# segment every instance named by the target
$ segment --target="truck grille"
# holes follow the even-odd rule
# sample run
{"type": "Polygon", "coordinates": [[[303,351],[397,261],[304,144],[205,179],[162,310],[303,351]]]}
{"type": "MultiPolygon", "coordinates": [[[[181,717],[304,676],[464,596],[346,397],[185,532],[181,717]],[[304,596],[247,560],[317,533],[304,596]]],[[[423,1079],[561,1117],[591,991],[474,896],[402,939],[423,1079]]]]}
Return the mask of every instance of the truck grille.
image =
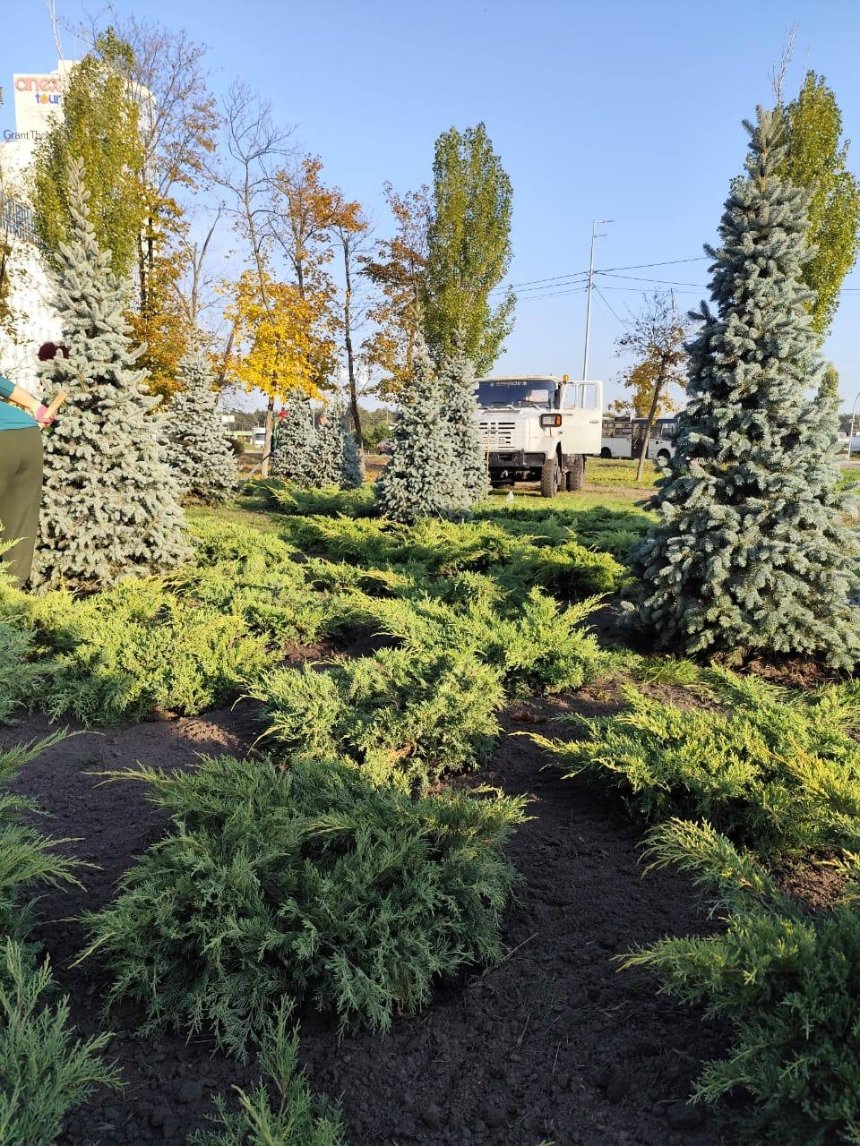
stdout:
{"type": "Polygon", "coordinates": [[[482,421],[478,423],[480,432],[487,447],[491,448],[508,447],[512,446],[515,422],[482,421]]]}

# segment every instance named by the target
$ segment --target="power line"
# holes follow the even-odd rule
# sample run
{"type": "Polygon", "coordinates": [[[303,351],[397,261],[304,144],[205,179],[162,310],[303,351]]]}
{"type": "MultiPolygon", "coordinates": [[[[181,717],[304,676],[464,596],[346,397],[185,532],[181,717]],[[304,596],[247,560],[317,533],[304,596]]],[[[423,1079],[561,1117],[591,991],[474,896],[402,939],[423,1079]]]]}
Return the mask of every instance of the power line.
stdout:
{"type": "Polygon", "coordinates": [[[562,290],[554,291],[550,293],[542,295],[529,295],[518,299],[518,301],[541,301],[545,299],[550,299],[569,295],[585,293],[587,287],[584,285],[568,290],[562,290]]]}
{"type": "Polygon", "coordinates": [[[598,270],[594,273],[616,279],[676,286],[693,287],[702,290],[708,289],[706,284],[675,280],[669,280],[639,276],[634,276],[603,271],[598,270]]]}
{"type": "Polygon", "coordinates": [[[710,256],[697,256],[699,257],[668,260],[643,264],[638,264],[626,266],[611,267],[600,273],[605,273],[638,269],[646,269],[660,266],[675,265],[685,263],[706,261],[710,261],[710,256]]]}
{"type": "Polygon", "coordinates": [[[625,325],[624,321],[620,317],[603,294],[599,287],[595,285],[594,288],[595,292],[618,322],[623,326],[625,325]]]}

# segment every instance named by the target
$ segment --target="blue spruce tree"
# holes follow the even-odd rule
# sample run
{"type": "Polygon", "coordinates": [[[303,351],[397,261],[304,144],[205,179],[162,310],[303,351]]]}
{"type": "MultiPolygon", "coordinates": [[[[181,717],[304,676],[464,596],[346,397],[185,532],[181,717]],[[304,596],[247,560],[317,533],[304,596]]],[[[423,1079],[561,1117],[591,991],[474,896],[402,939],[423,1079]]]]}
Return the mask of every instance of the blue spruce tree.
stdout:
{"type": "Polygon", "coordinates": [[[270,468],[271,476],[290,482],[302,488],[312,488],[317,486],[319,443],[312,410],[306,395],[298,391],[292,391],[287,398],[284,415],[278,419],[275,428],[275,436],[270,468]]]}
{"type": "Polygon", "coordinates": [[[735,656],[798,654],[818,658],[835,667],[852,669],[860,654],[858,611],[849,605],[860,548],[854,533],[843,524],[846,499],[836,491],[838,475],[834,450],[836,407],[826,385],[818,338],[811,325],[801,271],[807,258],[805,194],[776,176],[781,160],[779,113],[759,110],[757,125],[744,124],[751,136],[745,174],[733,182],[719,229],[720,247],[704,249],[713,260],[711,288],[715,311],[705,303],[694,317],[702,326],[688,347],[691,357],[686,408],[679,417],[676,452],[653,500],[661,518],[633,555],[639,581],[635,603],[639,619],[662,647],[686,653],[732,652],[735,656]]]}
{"type": "Polygon", "coordinates": [[[336,392],[320,417],[317,429],[317,439],[319,444],[317,478],[318,486],[333,485],[343,489],[359,488],[363,483],[363,473],[360,454],[348,428],[346,411],[342,396],[336,392]]]}
{"type": "Polygon", "coordinates": [[[393,435],[393,448],[390,460],[376,483],[376,496],[382,512],[393,520],[407,523],[423,517],[452,517],[461,513],[470,505],[456,457],[445,407],[443,389],[436,375],[425,343],[419,338],[414,354],[412,376],[403,394],[393,435]]]}
{"type": "Polygon", "coordinates": [[[458,341],[452,355],[442,363],[439,375],[443,403],[453,449],[455,465],[458,469],[465,495],[464,508],[469,508],[486,497],[490,490],[490,485],[485,447],[479,431],[477,419],[477,390],[474,366],[458,341]]]}
{"type": "Polygon", "coordinates": [[[189,351],[180,361],[178,374],[183,387],[172,398],[164,419],[167,458],[184,496],[193,497],[211,504],[223,503],[234,490],[237,478],[235,458],[212,385],[213,377],[202,349],[189,351]]]}
{"type": "Polygon", "coordinates": [[[131,575],[143,576],[168,571],[187,556],[177,484],[166,463],[157,436],[159,422],[149,412],[157,401],[142,390],[145,372],[134,368],[140,352],[131,346],[124,315],[128,298],[110,269],[110,254],[100,251],[88,215],[82,163],[77,162],[70,172],[70,208],[73,221],[72,238],[60,248],[56,281],[57,302],[69,357],[59,354],[46,366],[43,376],[50,389],[64,389],[69,395],[55,426],[45,439],[45,472],[39,541],[33,566],[33,584],[91,590],[131,575]]]}

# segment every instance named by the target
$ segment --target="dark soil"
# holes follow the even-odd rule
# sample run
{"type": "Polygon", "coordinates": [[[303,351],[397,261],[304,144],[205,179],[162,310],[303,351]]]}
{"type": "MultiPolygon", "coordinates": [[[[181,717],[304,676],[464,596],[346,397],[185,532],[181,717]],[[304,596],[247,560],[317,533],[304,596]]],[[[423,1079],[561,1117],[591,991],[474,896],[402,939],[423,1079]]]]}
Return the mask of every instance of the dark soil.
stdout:
{"type": "MultiPolygon", "coordinates": [[[[507,913],[503,929],[510,955],[502,967],[441,986],[433,1006],[422,1015],[399,1018],[388,1037],[363,1034],[338,1041],[332,1022],[310,1012],[303,1016],[302,1056],[314,1088],[342,1101],[350,1146],[464,1146],[471,1143],[498,1146],[653,1144],[730,1144],[736,1139],[686,1100],[702,1062],[724,1052],[726,1032],[658,994],[654,980],[642,971],[620,971],[614,957],[666,934],[704,933],[708,926],[686,879],[666,871],[641,879],[637,833],[616,807],[585,787],[561,778],[529,738],[505,734],[491,767],[475,779],[531,796],[531,818],[512,841],[510,856],[524,878],[519,903],[507,913]]],[[[73,968],[86,936],[73,918],[108,901],[117,878],[163,829],[163,816],[146,802],[144,786],[129,781],[103,784],[91,772],[148,764],[170,769],[190,766],[198,753],[243,753],[260,731],[248,702],[229,710],[75,736],[46,752],[23,772],[17,785],[53,817],[39,826],[57,836],[81,837],[66,849],[99,867],[85,873],[86,891],[49,892],[40,902],[38,932],[62,988],[70,993],[74,1020],[84,1034],[100,1029],[98,1006],[106,991],[107,970],[95,957],[73,968]]],[[[184,1143],[188,1134],[204,1125],[212,1093],[251,1082],[254,1071],[224,1057],[206,1040],[169,1036],[143,1041],[134,1032],[134,1014],[114,1013],[108,1024],[116,1033],[110,1048],[127,1084],[121,1094],[100,1092],[70,1116],[62,1145],[184,1143]]],[[[557,718],[570,708],[595,712],[602,702],[583,698],[524,704],[511,712],[508,730],[564,735],[557,718]]],[[[35,717],[16,729],[0,729],[0,746],[47,731],[46,721],[35,717]]]]}

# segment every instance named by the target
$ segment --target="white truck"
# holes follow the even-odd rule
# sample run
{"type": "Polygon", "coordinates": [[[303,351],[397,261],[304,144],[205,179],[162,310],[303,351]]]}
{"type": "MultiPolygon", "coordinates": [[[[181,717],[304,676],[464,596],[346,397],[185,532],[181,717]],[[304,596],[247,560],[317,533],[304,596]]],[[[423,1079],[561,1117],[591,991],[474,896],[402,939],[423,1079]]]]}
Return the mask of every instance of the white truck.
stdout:
{"type": "Polygon", "coordinates": [[[585,455],[600,453],[603,392],[603,382],[572,381],[566,376],[537,375],[479,378],[477,385],[477,419],[485,446],[491,483],[495,487],[513,484],[518,481],[540,481],[542,496],[551,498],[561,489],[574,490],[583,488],[585,455]]]}

